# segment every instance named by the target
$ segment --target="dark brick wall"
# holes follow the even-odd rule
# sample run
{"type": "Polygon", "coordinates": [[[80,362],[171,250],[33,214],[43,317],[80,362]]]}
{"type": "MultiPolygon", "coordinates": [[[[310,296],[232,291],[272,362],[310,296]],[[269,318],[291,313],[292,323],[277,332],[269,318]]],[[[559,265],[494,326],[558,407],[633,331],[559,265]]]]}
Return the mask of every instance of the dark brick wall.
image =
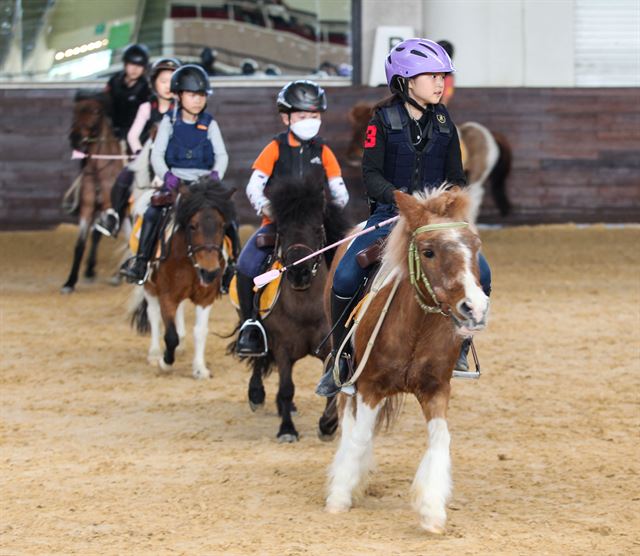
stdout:
{"type": "MultiPolygon", "coordinates": [[[[514,206],[514,213],[504,220],[498,216],[489,198],[485,200],[480,221],[509,223],[619,221],[640,221],[640,96],[636,89],[542,89],[520,88],[470,89],[458,88],[450,109],[456,122],[475,120],[507,136],[513,148],[514,167],[508,182],[508,191],[514,206]]],[[[69,160],[70,150],[67,138],[74,90],[0,90],[0,227],[6,229],[50,226],[63,221],[72,221],[59,209],[62,195],[78,171],[78,162],[69,160]]],[[[281,125],[274,108],[275,88],[217,89],[210,105],[220,125],[231,158],[227,181],[239,189],[236,200],[243,221],[256,220],[243,193],[253,160],[281,125]]],[[[321,132],[342,162],[351,134],[351,127],[347,115],[350,107],[359,100],[378,100],[384,93],[383,89],[357,88],[328,89],[330,107],[321,132]]],[[[354,218],[365,216],[366,208],[359,170],[343,164],[343,170],[352,195],[349,208],[354,218]]]]}

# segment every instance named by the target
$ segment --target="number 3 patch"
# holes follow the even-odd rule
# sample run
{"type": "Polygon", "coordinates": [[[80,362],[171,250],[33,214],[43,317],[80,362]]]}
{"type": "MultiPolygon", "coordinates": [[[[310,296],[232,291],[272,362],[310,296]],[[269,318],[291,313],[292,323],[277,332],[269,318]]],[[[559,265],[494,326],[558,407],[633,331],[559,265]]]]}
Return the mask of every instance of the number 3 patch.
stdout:
{"type": "Polygon", "coordinates": [[[373,148],[376,144],[377,127],[374,125],[368,125],[366,132],[366,136],[364,144],[364,148],[373,148]]]}

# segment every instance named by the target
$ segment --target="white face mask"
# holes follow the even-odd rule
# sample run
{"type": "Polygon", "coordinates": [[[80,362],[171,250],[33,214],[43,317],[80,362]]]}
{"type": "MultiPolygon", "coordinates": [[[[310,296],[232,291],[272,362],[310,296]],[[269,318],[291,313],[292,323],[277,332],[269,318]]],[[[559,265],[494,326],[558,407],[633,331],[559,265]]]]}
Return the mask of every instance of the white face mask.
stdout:
{"type": "Polygon", "coordinates": [[[317,135],[322,121],[318,118],[306,118],[295,123],[290,126],[292,132],[300,139],[304,141],[310,140],[317,135]]]}

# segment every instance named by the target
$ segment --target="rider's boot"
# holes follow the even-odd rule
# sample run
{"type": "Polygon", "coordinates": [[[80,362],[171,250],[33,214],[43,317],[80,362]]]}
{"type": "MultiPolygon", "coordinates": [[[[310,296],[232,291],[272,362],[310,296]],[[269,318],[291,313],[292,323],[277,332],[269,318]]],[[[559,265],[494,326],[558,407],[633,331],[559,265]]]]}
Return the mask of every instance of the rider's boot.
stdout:
{"type": "Polygon", "coordinates": [[[229,256],[221,282],[221,292],[224,294],[228,293],[230,284],[236,269],[236,265],[240,251],[240,242],[238,226],[237,222],[234,220],[225,228],[225,234],[231,239],[232,250],[229,256]]]}
{"type": "MultiPolygon", "coordinates": [[[[353,298],[339,296],[332,289],[331,296],[331,319],[334,326],[332,334],[332,339],[333,349],[330,355],[327,359],[324,373],[316,387],[316,394],[326,397],[331,397],[336,395],[341,389],[335,382],[333,375],[334,362],[336,354],[348,331],[345,325],[350,313],[349,307],[353,298]]],[[[339,366],[340,382],[343,383],[348,379],[351,367],[351,346],[349,342],[343,350],[340,357],[339,366]]],[[[353,394],[355,391],[354,387],[345,388],[345,393],[353,394]]]]}
{"type": "Polygon", "coordinates": [[[157,237],[158,222],[151,218],[144,218],[140,234],[139,248],[135,259],[131,265],[128,260],[121,269],[121,273],[129,283],[136,283],[141,286],[144,282],[146,277],[148,264],[153,253],[157,237]]]}
{"type": "Polygon", "coordinates": [[[471,338],[465,338],[462,344],[460,353],[457,361],[454,368],[455,371],[468,372],[469,370],[468,360],[467,359],[469,350],[472,342],[471,338]]]}
{"type": "Polygon", "coordinates": [[[247,357],[258,357],[267,354],[266,333],[261,322],[256,317],[256,311],[254,307],[254,297],[253,282],[252,278],[240,272],[237,272],[236,283],[242,321],[236,345],[235,352],[238,356],[247,357]]]}
{"type": "Polygon", "coordinates": [[[134,179],[134,172],[125,167],[118,176],[112,188],[110,197],[112,208],[108,209],[102,213],[94,227],[103,234],[112,237],[117,237],[122,222],[125,216],[131,191],[131,187],[134,179]]]}

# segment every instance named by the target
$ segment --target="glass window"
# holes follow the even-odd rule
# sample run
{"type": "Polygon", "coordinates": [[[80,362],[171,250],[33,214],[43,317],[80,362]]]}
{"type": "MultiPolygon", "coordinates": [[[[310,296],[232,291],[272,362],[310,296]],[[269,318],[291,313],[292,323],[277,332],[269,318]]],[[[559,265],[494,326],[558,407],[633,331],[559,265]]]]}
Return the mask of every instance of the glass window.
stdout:
{"type": "Polygon", "coordinates": [[[0,81],[103,79],[120,70],[122,51],[127,44],[139,42],[148,46],[152,61],[162,56],[175,56],[185,62],[202,64],[213,77],[262,78],[275,75],[344,78],[348,81],[351,76],[351,0],[146,0],[111,0],[107,2],[88,2],[84,0],[45,0],[27,3],[23,0],[9,0],[0,6],[0,81]]]}

